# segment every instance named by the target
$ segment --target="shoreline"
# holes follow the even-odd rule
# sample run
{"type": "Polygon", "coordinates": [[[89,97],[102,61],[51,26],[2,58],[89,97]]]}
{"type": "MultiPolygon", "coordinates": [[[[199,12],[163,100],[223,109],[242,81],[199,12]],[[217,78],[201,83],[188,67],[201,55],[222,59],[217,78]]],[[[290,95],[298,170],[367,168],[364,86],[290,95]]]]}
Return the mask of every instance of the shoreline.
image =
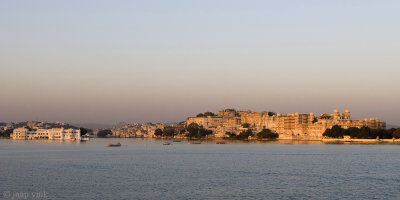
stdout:
{"type": "MultiPolygon", "coordinates": [[[[302,139],[297,138],[297,139],[293,138],[291,139],[287,138],[267,139],[259,139],[251,138],[247,140],[238,140],[226,138],[185,138],[179,137],[175,138],[161,137],[103,137],[93,137],[90,139],[144,139],[167,140],[172,140],[203,141],[215,142],[220,141],[232,142],[233,143],[242,142],[246,143],[250,142],[257,143],[255,142],[265,143],[269,142],[288,143],[297,143],[320,144],[400,144],[400,139],[342,139],[334,138],[312,139],[308,139],[300,138],[302,139]]],[[[10,137],[0,137],[0,139],[5,139],[14,140],[10,137]]],[[[44,140],[55,141],[57,140],[41,139],[44,140]]],[[[19,139],[15,141],[20,141],[19,139]]]]}
{"type": "MultiPolygon", "coordinates": [[[[317,139],[313,138],[309,139],[301,138],[288,138],[266,139],[262,139],[250,138],[247,140],[240,140],[225,138],[196,138],[174,137],[175,138],[168,137],[106,137],[102,139],[144,139],[168,140],[185,140],[189,141],[193,140],[208,141],[216,142],[217,141],[221,141],[244,142],[284,142],[282,143],[291,142],[303,142],[313,144],[311,143],[332,144],[400,144],[400,139],[378,139],[380,140],[374,139],[347,139],[327,138],[317,139]]],[[[97,138],[99,137],[94,137],[97,138]]]]}

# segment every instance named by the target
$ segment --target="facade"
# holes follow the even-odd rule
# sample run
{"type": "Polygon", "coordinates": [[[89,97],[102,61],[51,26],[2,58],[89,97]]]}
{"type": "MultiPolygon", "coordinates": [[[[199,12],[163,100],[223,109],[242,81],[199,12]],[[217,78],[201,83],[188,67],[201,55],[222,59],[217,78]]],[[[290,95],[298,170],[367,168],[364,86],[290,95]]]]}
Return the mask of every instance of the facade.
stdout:
{"type": "Polygon", "coordinates": [[[268,112],[236,111],[232,109],[227,109],[219,112],[217,116],[197,117],[191,117],[187,119],[186,124],[197,123],[205,128],[213,131],[215,137],[225,137],[226,132],[239,133],[244,130],[242,124],[249,124],[251,129],[255,132],[259,132],[263,129],[269,129],[279,134],[279,138],[287,139],[296,138],[318,139],[322,139],[322,135],[326,129],[333,127],[334,125],[338,125],[346,129],[352,127],[360,128],[364,126],[374,129],[385,128],[386,123],[376,118],[364,119],[351,119],[350,111],[346,109],[345,113],[340,113],[336,108],[332,114],[322,114],[318,117],[314,117],[314,113],[306,114],[292,113],[284,114],[268,112]]]}
{"type": "Polygon", "coordinates": [[[67,129],[61,128],[43,129],[39,129],[31,131],[28,130],[30,129],[24,128],[18,128],[14,130],[12,135],[13,139],[20,139],[24,140],[29,139],[39,139],[60,140],[81,140],[81,134],[79,129],[67,129]]]}
{"type": "Polygon", "coordinates": [[[27,133],[29,132],[28,129],[24,128],[18,128],[13,130],[13,134],[12,135],[13,139],[20,140],[24,140],[28,139],[29,134],[27,133]]]}

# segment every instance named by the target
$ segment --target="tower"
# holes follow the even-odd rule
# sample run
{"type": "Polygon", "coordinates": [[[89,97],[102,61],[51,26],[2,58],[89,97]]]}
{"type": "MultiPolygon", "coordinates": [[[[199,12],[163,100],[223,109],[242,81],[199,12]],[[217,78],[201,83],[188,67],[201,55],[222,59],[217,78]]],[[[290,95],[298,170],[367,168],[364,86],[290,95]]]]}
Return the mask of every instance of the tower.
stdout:
{"type": "Polygon", "coordinates": [[[309,114],[308,123],[312,124],[314,120],[314,113],[312,112],[309,114]]]}
{"type": "Polygon", "coordinates": [[[347,108],[345,111],[345,119],[350,119],[351,115],[350,116],[350,112],[347,108]]]}
{"type": "Polygon", "coordinates": [[[333,119],[339,119],[339,110],[337,109],[335,109],[333,115],[333,119]]]}

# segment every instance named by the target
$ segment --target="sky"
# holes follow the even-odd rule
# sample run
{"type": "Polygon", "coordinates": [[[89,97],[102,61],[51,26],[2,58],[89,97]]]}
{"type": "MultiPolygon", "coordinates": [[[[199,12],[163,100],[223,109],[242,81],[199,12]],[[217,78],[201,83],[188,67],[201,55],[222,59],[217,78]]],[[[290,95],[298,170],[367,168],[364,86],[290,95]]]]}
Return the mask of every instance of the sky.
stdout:
{"type": "Polygon", "coordinates": [[[337,107],[341,112],[349,108],[354,118],[378,117],[389,124],[400,125],[400,11],[400,1],[394,0],[334,0],[274,1],[262,0],[178,0],[114,1],[92,0],[79,1],[63,0],[57,1],[47,0],[28,1],[2,0],[0,6],[0,122],[33,120],[112,124],[118,122],[178,122],[204,111],[216,112],[225,108],[235,108],[239,110],[272,111],[283,113],[331,113],[337,107]]]}

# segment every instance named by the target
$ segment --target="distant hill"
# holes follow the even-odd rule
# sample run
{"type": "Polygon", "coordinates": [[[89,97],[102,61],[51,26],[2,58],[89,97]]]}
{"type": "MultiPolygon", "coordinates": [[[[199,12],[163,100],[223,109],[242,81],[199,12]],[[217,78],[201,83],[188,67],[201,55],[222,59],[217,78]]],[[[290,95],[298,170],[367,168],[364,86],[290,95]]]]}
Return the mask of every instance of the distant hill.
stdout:
{"type": "Polygon", "coordinates": [[[4,123],[0,123],[0,126],[5,126],[8,124],[12,124],[10,125],[14,128],[28,127],[33,128],[43,128],[47,129],[56,128],[63,128],[67,129],[72,128],[72,129],[76,129],[80,128],[67,123],[57,122],[49,122],[31,121],[25,121],[23,122],[16,122],[4,123]]]}
{"type": "Polygon", "coordinates": [[[92,129],[107,129],[112,127],[112,125],[102,124],[90,123],[86,123],[78,124],[80,123],[75,123],[72,125],[79,127],[87,128],[92,129]]]}
{"type": "Polygon", "coordinates": [[[400,128],[400,126],[396,125],[387,124],[386,127],[387,129],[396,128],[400,128]]]}

